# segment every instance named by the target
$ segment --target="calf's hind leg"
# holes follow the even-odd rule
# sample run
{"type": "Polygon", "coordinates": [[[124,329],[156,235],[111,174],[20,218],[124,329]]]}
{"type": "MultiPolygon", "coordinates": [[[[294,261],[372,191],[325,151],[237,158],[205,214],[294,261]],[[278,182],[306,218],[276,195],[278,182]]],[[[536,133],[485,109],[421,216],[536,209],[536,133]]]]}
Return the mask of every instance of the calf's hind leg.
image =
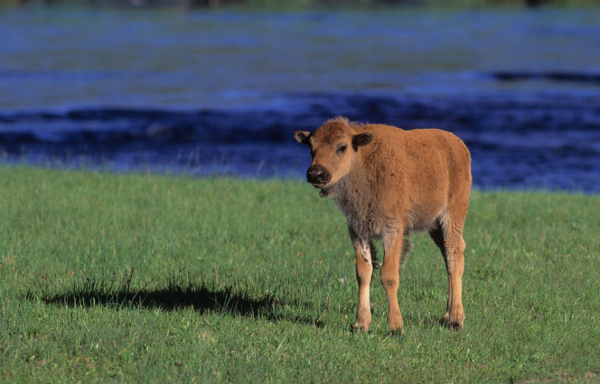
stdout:
{"type": "Polygon", "coordinates": [[[430,235],[436,244],[440,249],[445,261],[448,275],[449,295],[447,303],[447,309],[442,320],[450,327],[457,329],[462,328],[465,317],[462,301],[462,278],[464,270],[464,255],[465,243],[462,234],[464,219],[457,222],[452,221],[451,217],[446,217],[445,220],[438,220],[435,227],[430,231],[430,235]]]}

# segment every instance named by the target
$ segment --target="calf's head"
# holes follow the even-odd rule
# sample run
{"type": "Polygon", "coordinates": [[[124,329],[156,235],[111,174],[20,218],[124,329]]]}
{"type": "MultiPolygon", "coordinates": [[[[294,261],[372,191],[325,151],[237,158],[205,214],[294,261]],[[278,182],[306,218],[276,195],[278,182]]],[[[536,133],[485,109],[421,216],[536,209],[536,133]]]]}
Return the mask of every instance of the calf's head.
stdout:
{"type": "Polygon", "coordinates": [[[313,133],[301,131],[294,132],[295,139],[300,143],[309,146],[311,150],[312,161],[307,173],[307,181],[317,188],[326,188],[335,184],[349,172],[360,148],[369,144],[373,139],[373,134],[362,132],[360,128],[351,124],[344,118],[337,118],[327,122],[313,133]]]}

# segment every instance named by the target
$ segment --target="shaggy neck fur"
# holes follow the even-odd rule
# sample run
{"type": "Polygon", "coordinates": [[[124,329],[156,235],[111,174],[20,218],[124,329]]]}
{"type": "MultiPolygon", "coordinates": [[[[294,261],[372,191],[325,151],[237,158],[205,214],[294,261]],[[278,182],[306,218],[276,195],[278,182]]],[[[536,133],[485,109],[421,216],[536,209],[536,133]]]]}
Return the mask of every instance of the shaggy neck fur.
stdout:
{"type": "Polygon", "coordinates": [[[361,238],[366,240],[379,237],[385,224],[381,218],[384,217],[379,206],[379,190],[377,180],[378,177],[376,167],[369,167],[357,157],[356,162],[353,166],[351,171],[343,177],[335,184],[329,187],[322,189],[320,193],[321,197],[329,197],[346,216],[349,227],[361,238]]]}

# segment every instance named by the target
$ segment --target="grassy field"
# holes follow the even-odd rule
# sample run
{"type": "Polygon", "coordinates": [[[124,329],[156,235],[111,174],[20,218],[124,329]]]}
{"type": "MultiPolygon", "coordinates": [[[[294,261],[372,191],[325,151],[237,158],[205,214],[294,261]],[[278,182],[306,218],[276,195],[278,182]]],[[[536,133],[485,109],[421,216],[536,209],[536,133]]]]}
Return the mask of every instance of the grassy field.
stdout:
{"type": "Polygon", "coordinates": [[[405,324],[405,336],[390,336],[386,329],[386,299],[377,278],[372,282],[373,324],[369,334],[350,334],[357,302],[352,249],[342,215],[307,184],[296,181],[247,181],[225,178],[204,179],[134,174],[122,175],[1,166],[0,171],[0,382],[231,382],[517,382],[600,382],[600,196],[534,192],[474,192],[466,228],[466,268],[464,281],[465,329],[457,333],[439,325],[448,292],[443,258],[426,235],[413,236],[415,246],[403,268],[399,297],[405,324]]]}

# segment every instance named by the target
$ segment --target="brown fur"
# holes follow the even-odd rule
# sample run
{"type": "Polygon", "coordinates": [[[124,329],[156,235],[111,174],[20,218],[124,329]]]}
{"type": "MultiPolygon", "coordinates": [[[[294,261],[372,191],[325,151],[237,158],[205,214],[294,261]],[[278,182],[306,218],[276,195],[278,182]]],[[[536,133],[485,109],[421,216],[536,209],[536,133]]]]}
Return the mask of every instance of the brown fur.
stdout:
{"type": "Polygon", "coordinates": [[[407,243],[404,238],[414,231],[423,230],[428,231],[444,257],[448,271],[449,293],[446,312],[443,319],[450,327],[461,328],[465,317],[461,298],[465,243],[462,236],[463,227],[467,213],[471,185],[470,158],[469,151],[461,140],[450,133],[435,129],[422,129],[406,131],[391,126],[353,123],[344,118],[339,117],[327,122],[313,133],[299,131],[295,133],[296,140],[310,147],[313,160],[306,176],[314,186],[321,189],[321,196],[328,196],[345,215],[356,255],[356,270],[359,289],[359,302],[354,330],[368,330],[371,320],[369,292],[373,268],[372,239],[382,239],[384,248],[384,260],[381,268],[380,279],[387,293],[389,306],[388,323],[391,332],[402,332],[402,319],[397,300],[401,254],[406,250],[407,243]]]}

